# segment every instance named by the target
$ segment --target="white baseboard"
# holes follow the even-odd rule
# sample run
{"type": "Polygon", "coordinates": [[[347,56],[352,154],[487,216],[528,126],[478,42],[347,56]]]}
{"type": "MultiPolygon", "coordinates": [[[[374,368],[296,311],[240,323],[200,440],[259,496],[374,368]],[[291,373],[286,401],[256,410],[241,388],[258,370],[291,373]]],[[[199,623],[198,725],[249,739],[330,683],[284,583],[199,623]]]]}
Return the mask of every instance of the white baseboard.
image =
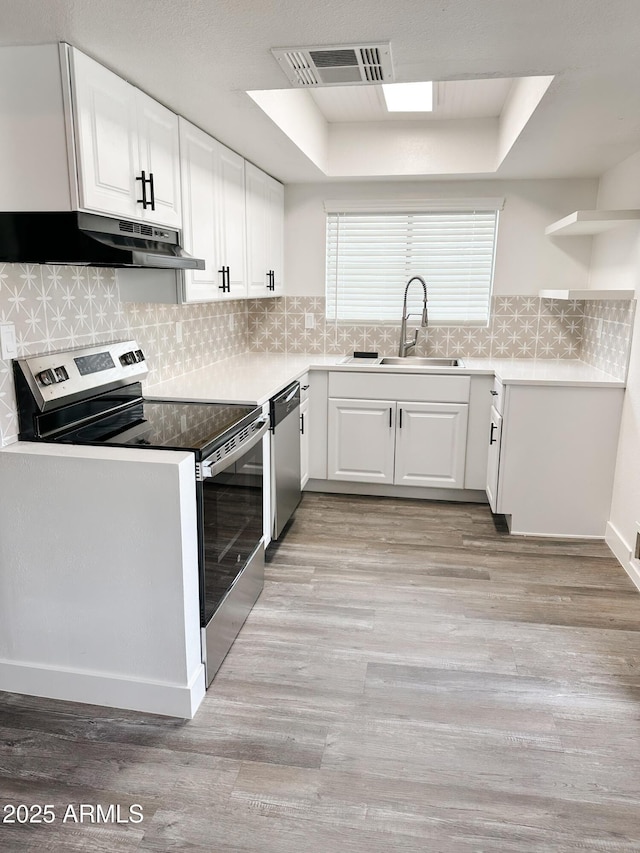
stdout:
{"type": "Polygon", "coordinates": [[[578,532],[578,533],[573,532],[569,533],[559,530],[551,532],[539,532],[535,530],[519,530],[514,528],[508,522],[509,533],[515,536],[528,537],[561,539],[572,540],[585,540],[602,541],[605,536],[596,534],[578,532]]]}
{"type": "Polygon", "coordinates": [[[640,563],[633,558],[633,550],[613,524],[609,521],[606,528],[605,542],[623,567],[636,587],[640,590],[640,563]]]}
{"type": "Polygon", "coordinates": [[[305,491],[339,494],[344,494],[407,498],[427,500],[487,503],[486,493],[480,490],[414,487],[410,486],[399,486],[375,483],[366,483],[310,478],[305,485],[305,491]]]}
{"type": "Polygon", "coordinates": [[[198,666],[189,684],[170,684],[123,678],[0,660],[0,691],[24,694],[62,700],[138,711],[187,719],[192,719],[205,694],[205,682],[204,665],[198,666]]]}

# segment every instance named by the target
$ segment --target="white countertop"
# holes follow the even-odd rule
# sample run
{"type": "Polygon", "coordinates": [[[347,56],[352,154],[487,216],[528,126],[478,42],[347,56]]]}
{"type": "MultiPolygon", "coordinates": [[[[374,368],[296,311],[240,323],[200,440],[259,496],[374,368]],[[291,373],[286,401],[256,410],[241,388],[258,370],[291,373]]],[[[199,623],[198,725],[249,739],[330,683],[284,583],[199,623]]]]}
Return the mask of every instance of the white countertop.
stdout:
{"type": "Polygon", "coordinates": [[[229,402],[262,405],[291,382],[301,377],[311,366],[324,367],[335,365],[343,356],[328,356],[309,354],[282,354],[253,352],[231,357],[177,378],[143,388],[145,399],[175,399],[193,402],[229,402]]]}
{"type": "Polygon", "coordinates": [[[147,399],[172,399],[196,402],[227,402],[262,405],[287,385],[308,371],[316,369],[383,373],[426,372],[441,374],[494,374],[505,384],[557,384],[571,386],[612,387],[625,388],[625,383],[579,360],[529,359],[463,359],[464,368],[431,368],[412,366],[410,356],[403,365],[392,365],[354,364],[340,365],[343,355],[329,356],[313,354],[281,354],[252,352],[226,359],[177,378],[145,387],[144,394],[147,399]]]}
{"type": "Polygon", "coordinates": [[[573,386],[610,387],[625,388],[625,382],[579,360],[545,359],[471,359],[463,358],[464,364],[471,371],[491,370],[499,380],[506,384],[525,384],[534,385],[555,384],[573,386]]]}

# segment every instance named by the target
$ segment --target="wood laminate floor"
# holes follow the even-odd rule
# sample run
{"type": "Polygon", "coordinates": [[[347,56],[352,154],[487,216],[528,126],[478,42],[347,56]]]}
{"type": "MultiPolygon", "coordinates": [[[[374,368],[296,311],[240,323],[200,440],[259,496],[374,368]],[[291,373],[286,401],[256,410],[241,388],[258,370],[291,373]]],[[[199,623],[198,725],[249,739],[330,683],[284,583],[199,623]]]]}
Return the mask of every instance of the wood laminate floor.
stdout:
{"type": "Polygon", "coordinates": [[[52,826],[0,826],[1,853],[48,851],[106,853],[480,853],[563,853],[567,851],[640,852],[640,596],[603,543],[511,537],[495,527],[487,506],[306,494],[287,536],[268,565],[264,591],[193,721],[186,721],[0,693],[0,804],[54,804],[57,820],[52,826]],[[119,804],[124,819],[131,804],[141,804],[145,820],[138,824],[61,823],[67,804],[119,804]]]}

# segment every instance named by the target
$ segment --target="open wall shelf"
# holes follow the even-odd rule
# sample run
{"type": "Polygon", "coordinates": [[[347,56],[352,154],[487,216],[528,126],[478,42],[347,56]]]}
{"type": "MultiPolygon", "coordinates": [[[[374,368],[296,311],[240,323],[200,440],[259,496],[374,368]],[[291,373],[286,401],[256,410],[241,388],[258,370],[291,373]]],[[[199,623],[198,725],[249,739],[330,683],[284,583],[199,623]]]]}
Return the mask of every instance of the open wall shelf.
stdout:
{"type": "Polygon", "coordinates": [[[554,290],[540,290],[538,295],[542,298],[564,300],[631,300],[635,298],[635,293],[632,289],[626,290],[622,290],[570,289],[558,289],[554,290]]]}
{"type": "Polygon", "coordinates": [[[640,221],[640,210],[634,209],[626,210],[578,210],[548,226],[545,230],[546,236],[569,236],[592,235],[604,232],[620,225],[634,221],[640,221]]]}

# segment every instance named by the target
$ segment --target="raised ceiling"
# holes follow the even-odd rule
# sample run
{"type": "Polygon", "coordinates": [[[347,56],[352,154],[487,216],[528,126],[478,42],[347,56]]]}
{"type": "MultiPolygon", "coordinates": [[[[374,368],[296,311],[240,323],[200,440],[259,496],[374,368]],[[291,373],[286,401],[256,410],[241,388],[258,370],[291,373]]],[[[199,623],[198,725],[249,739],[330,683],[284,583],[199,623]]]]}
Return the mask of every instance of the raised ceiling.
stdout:
{"type": "MultiPolygon", "coordinates": [[[[0,43],[17,45],[65,40],[98,59],[285,182],[326,181],[323,171],[266,116],[245,92],[283,88],[288,83],[269,49],[280,45],[337,44],[390,41],[397,81],[456,80],[554,76],[553,82],[499,166],[496,176],[521,178],[595,176],[640,148],[640,7],[637,0],[472,0],[325,0],[320,4],[301,4],[296,0],[273,0],[269,4],[244,0],[19,0],[0,0],[0,43]]],[[[346,162],[344,178],[358,172],[346,162]]]]}
{"type": "Polygon", "coordinates": [[[309,94],[328,123],[348,122],[395,121],[399,120],[432,121],[466,118],[497,118],[501,113],[512,84],[510,79],[482,79],[476,80],[436,81],[434,85],[434,110],[429,113],[389,113],[385,105],[380,85],[338,86],[308,89],[309,94]]]}

